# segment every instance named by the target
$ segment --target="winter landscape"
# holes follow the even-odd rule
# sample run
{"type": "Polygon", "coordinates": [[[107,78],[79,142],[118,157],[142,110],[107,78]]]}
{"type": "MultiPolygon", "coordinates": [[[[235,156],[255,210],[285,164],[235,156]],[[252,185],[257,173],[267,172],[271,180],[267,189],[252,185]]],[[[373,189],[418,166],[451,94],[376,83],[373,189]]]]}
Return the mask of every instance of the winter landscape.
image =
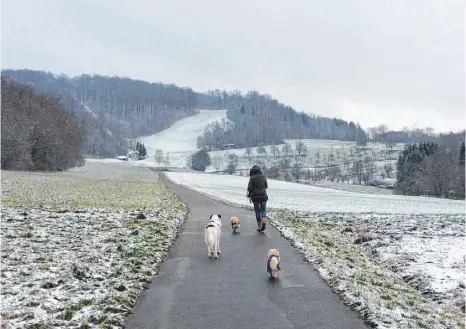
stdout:
{"type": "Polygon", "coordinates": [[[271,1],[242,2],[136,1],[60,1],[3,0],[2,7],[1,140],[0,329],[142,329],[153,328],[296,329],[300,328],[365,329],[465,329],[466,257],[466,205],[464,61],[464,5],[458,1],[445,3],[428,1],[304,1],[299,4],[271,1]],[[269,249],[280,250],[278,279],[271,277],[269,249]],[[267,178],[267,216],[253,211],[265,193],[264,182],[267,178]],[[212,213],[221,216],[221,238],[210,220],[212,213]],[[240,232],[230,232],[230,218],[239,218],[240,232]],[[255,185],[252,199],[247,198],[248,184],[255,185]]]}
{"type": "MultiPolygon", "coordinates": [[[[101,325],[120,325],[151,277],[156,274],[160,263],[184,219],[185,211],[182,204],[158,182],[157,174],[149,168],[156,168],[155,151],[161,149],[173,155],[171,167],[187,168],[181,161],[195,150],[189,131],[199,133],[206,124],[219,118],[220,111],[212,111],[212,118],[205,111],[202,120],[187,118],[198,124],[172,126],[161,133],[164,139],[153,136],[139,139],[147,146],[149,159],[138,161],[122,161],[114,159],[86,159],[86,165],[56,174],[2,171],[2,289],[2,318],[14,327],[36,323],[47,323],[53,327],[93,327],[101,325]],[[176,142],[173,148],[161,140],[176,142]],[[185,139],[176,140],[177,136],[189,136],[185,139]]],[[[388,189],[335,182],[331,188],[270,179],[269,184],[270,221],[316,268],[329,285],[368,320],[382,328],[410,328],[414,327],[461,328],[464,324],[464,249],[464,201],[412,196],[393,195],[388,189]]],[[[233,175],[173,170],[165,173],[170,180],[212,198],[242,207],[251,207],[246,196],[247,178],[237,172],[233,175]]],[[[306,148],[315,151],[317,146],[322,154],[354,146],[349,143],[334,141],[308,141],[306,148]]],[[[242,155],[245,150],[210,151],[212,157],[228,153],[242,155]]],[[[243,160],[245,170],[253,161],[243,160]]]]}

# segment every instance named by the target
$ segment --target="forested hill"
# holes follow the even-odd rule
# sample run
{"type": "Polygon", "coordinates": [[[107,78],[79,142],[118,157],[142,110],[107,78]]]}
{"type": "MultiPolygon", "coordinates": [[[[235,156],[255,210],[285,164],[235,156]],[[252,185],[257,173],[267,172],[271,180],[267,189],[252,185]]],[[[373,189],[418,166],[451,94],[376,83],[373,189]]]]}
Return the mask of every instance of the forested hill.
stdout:
{"type": "Polygon", "coordinates": [[[198,147],[214,147],[225,144],[234,144],[238,147],[278,144],[285,139],[297,139],[301,138],[346,140],[353,141],[367,141],[367,136],[363,129],[357,124],[339,119],[316,116],[297,111],[291,107],[283,104],[268,95],[262,95],[255,91],[243,95],[239,92],[228,92],[217,90],[198,97],[199,103],[205,108],[228,108],[227,116],[230,122],[224,126],[217,123],[212,124],[207,127],[205,133],[198,140],[198,147]]]}
{"type": "Polygon", "coordinates": [[[156,133],[168,127],[178,120],[194,114],[197,103],[196,94],[190,88],[182,88],[172,85],[152,83],[126,78],[83,75],[71,78],[65,75],[56,75],[42,71],[24,70],[3,70],[1,75],[17,82],[34,87],[38,91],[58,96],[66,108],[86,119],[87,136],[83,151],[87,154],[105,157],[125,153],[129,146],[127,140],[138,136],[156,133]]]}
{"type": "Polygon", "coordinates": [[[1,75],[19,83],[29,85],[40,91],[58,96],[65,107],[86,119],[87,137],[83,150],[86,154],[100,156],[111,156],[127,151],[127,139],[159,132],[181,119],[196,113],[196,109],[228,109],[228,117],[232,124],[225,127],[220,124],[210,126],[199,142],[199,146],[215,146],[219,144],[232,143],[240,147],[277,143],[288,138],[315,138],[349,140],[365,139],[366,135],[357,125],[341,120],[315,116],[297,112],[292,108],[281,103],[267,95],[262,95],[255,91],[244,94],[218,90],[198,93],[189,88],[182,88],[172,84],[152,83],[127,78],[83,75],[71,78],[65,75],[57,75],[41,71],[25,70],[3,70],[1,75]]]}

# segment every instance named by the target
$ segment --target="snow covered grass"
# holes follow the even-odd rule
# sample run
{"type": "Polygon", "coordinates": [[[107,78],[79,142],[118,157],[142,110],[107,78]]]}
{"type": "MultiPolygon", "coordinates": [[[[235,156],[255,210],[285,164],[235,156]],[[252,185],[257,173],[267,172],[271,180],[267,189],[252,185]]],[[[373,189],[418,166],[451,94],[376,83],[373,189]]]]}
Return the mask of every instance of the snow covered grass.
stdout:
{"type": "Polygon", "coordinates": [[[306,184],[327,188],[330,188],[345,191],[359,193],[370,194],[374,194],[393,195],[392,190],[380,188],[372,186],[359,185],[343,183],[342,182],[320,181],[315,182],[313,181],[303,182],[306,184]]]}
{"type": "Polygon", "coordinates": [[[95,163],[91,163],[83,167],[74,169],[68,172],[56,173],[40,173],[24,172],[2,171],[2,204],[13,206],[27,206],[31,205],[61,207],[136,208],[152,208],[168,190],[161,185],[156,183],[156,174],[145,167],[124,166],[95,163]]]}
{"type": "Polygon", "coordinates": [[[271,222],[314,265],[333,290],[341,295],[346,303],[352,306],[370,323],[380,328],[464,328],[464,229],[465,215],[385,215],[363,214],[317,214],[288,211],[279,211],[271,214],[271,222]]]}
{"type": "MultiPolygon", "coordinates": [[[[464,213],[465,205],[464,201],[422,197],[416,197],[396,195],[378,195],[349,192],[333,189],[281,181],[269,180],[269,187],[268,191],[269,199],[268,206],[269,208],[328,213],[379,213],[418,214],[422,213],[453,214],[464,213]]],[[[167,177],[176,183],[193,189],[209,196],[243,206],[250,206],[246,197],[247,191],[248,177],[185,172],[167,172],[167,177]]]]}
{"type": "Polygon", "coordinates": [[[148,169],[128,166],[123,170],[118,166],[92,162],[74,172],[52,173],[2,172],[1,278],[1,306],[2,328],[119,328],[140,294],[157,272],[160,264],[186,217],[187,209],[166,186],[157,181],[157,175],[148,169]],[[130,174],[125,170],[133,170],[137,180],[128,181],[130,174]]]}

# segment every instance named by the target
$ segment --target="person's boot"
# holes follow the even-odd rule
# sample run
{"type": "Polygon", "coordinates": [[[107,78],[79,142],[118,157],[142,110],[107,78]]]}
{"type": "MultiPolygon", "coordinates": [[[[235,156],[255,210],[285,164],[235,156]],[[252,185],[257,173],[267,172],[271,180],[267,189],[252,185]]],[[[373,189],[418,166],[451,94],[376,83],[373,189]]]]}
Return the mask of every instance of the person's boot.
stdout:
{"type": "Polygon", "coordinates": [[[266,221],[267,217],[262,217],[261,220],[261,231],[265,231],[266,227],[266,221]]]}

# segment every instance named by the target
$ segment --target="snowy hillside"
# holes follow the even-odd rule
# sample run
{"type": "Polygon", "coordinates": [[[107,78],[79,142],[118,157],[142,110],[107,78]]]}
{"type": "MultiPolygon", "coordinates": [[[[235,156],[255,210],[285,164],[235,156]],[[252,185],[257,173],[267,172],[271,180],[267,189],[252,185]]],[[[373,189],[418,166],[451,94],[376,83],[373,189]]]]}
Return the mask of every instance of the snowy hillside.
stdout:
{"type": "Polygon", "coordinates": [[[148,154],[151,155],[155,154],[156,149],[160,149],[164,152],[191,152],[197,150],[196,142],[198,137],[203,133],[206,126],[215,121],[227,120],[227,110],[201,110],[199,114],[183,119],[178,121],[168,128],[156,134],[139,138],[139,139],[146,147],[148,154]]]}
{"type": "Polygon", "coordinates": [[[156,134],[142,137],[136,139],[145,145],[148,155],[147,159],[138,163],[138,165],[155,165],[155,161],[154,156],[157,149],[161,149],[166,156],[167,152],[169,156],[169,166],[174,167],[185,168],[189,155],[197,150],[197,138],[203,133],[206,126],[211,123],[217,121],[227,120],[227,110],[200,110],[200,113],[195,115],[178,121],[168,128],[156,134]]]}

